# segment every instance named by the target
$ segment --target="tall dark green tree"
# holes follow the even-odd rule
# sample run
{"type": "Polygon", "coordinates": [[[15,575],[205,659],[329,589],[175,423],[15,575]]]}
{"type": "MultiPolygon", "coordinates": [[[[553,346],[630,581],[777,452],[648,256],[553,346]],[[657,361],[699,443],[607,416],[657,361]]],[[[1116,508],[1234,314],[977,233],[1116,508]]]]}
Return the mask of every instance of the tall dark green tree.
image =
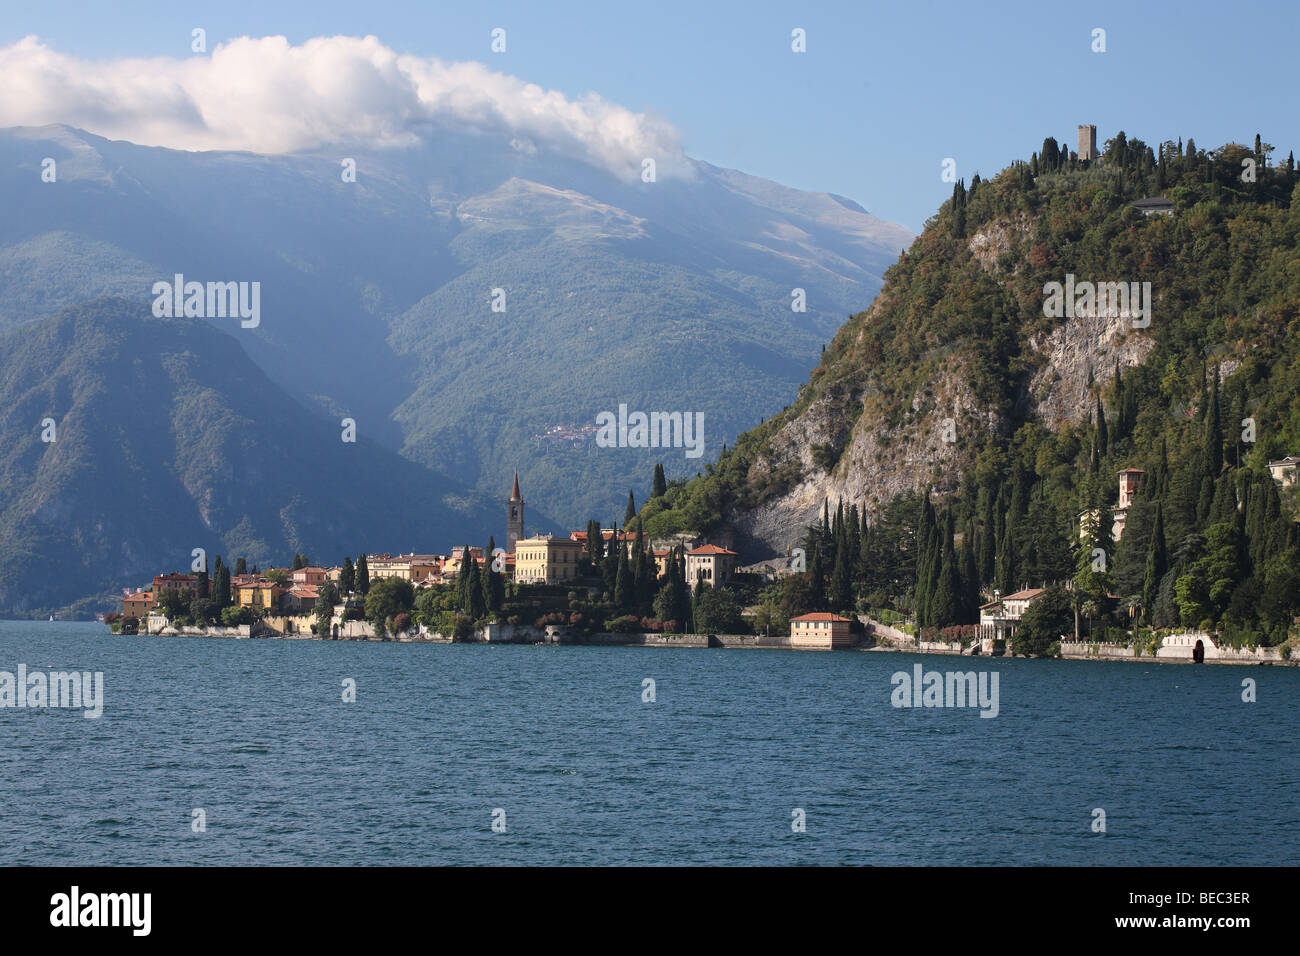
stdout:
{"type": "Polygon", "coordinates": [[[853,611],[853,602],[851,568],[851,558],[846,535],[841,534],[836,550],[828,600],[833,611],[838,612],[853,611]]]}
{"type": "Polygon", "coordinates": [[[1157,501],[1147,554],[1142,594],[1144,618],[1148,623],[1154,622],[1159,589],[1168,568],[1167,548],[1165,538],[1162,503],[1157,501]]]}
{"type": "Polygon", "coordinates": [[[607,544],[601,567],[602,576],[606,591],[613,597],[615,593],[619,563],[619,557],[622,551],[622,546],[619,540],[619,530],[616,525],[607,544]]]}
{"type": "Polygon", "coordinates": [[[619,547],[615,578],[614,601],[617,607],[624,612],[630,612],[635,610],[635,581],[630,567],[626,549],[619,547]]]}
{"type": "Polygon", "coordinates": [[[929,624],[941,628],[958,623],[961,616],[961,595],[957,557],[953,545],[953,533],[954,529],[952,508],[946,510],[938,544],[938,573],[927,614],[929,624]]]}
{"type": "Polygon", "coordinates": [[[216,603],[219,610],[231,605],[231,576],[229,568],[223,563],[221,555],[218,554],[215,559],[212,586],[212,598],[216,603]]]}

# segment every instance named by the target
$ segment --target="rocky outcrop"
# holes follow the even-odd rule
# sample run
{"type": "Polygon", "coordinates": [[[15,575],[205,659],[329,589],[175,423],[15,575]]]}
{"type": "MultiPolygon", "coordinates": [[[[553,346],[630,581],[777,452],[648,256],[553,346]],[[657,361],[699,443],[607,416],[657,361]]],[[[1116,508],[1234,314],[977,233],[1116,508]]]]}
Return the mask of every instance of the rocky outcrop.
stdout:
{"type": "Polygon", "coordinates": [[[1141,365],[1156,342],[1148,330],[1134,328],[1132,319],[1101,315],[1070,317],[1044,337],[1030,339],[1030,346],[1037,355],[1040,367],[1031,380],[1029,388],[1041,420],[1050,428],[1055,429],[1088,416],[1094,403],[1094,383],[1103,385],[1113,381],[1116,362],[1123,368],[1141,365]]]}

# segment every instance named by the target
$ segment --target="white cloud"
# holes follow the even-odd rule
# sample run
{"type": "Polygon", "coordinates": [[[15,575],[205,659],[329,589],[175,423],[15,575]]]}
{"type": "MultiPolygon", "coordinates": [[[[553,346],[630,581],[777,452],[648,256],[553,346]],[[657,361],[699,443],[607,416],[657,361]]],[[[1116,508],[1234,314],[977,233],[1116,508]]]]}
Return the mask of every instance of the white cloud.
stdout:
{"type": "Polygon", "coordinates": [[[472,62],[446,62],[396,53],[374,37],[317,37],[295,47],[283,37],[239,38],[217,45],[208,56],[90,61],[59,54],[31,36],[0,50],[0,74],[8,88],[0,103],[0,126],[66,124],[108,137],[142,144],[192,150],[235,149],[274,154],[345,144],[397,147],[414,144],[437,123],[501,131],[517,150],[543,149],[583,159],[629,179],[639,175],[643,158],[655,157],[659,175],[690,174],[677,131],[664,120],[625,109],[592,93],[576,100],[472,62]]]}

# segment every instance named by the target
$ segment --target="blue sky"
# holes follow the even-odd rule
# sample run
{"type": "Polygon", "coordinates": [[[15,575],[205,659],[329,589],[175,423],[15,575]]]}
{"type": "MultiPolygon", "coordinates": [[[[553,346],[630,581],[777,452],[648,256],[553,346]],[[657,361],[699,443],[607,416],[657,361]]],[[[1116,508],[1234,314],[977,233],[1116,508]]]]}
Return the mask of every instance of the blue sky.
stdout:
{"type": "Polygon", "coordinates": [[[689,155],[795,186],[847,195],[878,215],[917,231],[952,189],[939,178],[942,159],[953,157],[959,175],[990,174],[1038,147],[1046,134],[1072,140],[1078,123],[1095,123],[1102,142],[1121,129],[1150,143],[1192,135],[1201,147],[1251,140],[1257,131],[1277,147],[1276,162],[1296,149],[1300,113],[1295,53],[1300,35],[1300,4],[1293,0],[1253,3],[955,3],[915,0],[899,3],[827,3],[810,12],[803,3],[473,3],[227,0],[214,4],[120,3],[113,6],[65,1],[0,14],[0,46],[34,33],[59,53],[94,59],[189,54],[190,29],[206,28],[210,44],[233,36],[282,34],[295,44],[314,36],[371,34],[398,51],[450,60],[478,60],[491,68],[577,97],[591,90],[630,109],[656,112],[677,127],[689,155]],[[796,26],[807,31],[807,53],[793,54],[789,35],[796,26]],[[507,53],[490,53],[490,30],[507,29],[507,53]],[[1092,30],[1106,30],[1106,53],[1092,53],[1092,30]]]}

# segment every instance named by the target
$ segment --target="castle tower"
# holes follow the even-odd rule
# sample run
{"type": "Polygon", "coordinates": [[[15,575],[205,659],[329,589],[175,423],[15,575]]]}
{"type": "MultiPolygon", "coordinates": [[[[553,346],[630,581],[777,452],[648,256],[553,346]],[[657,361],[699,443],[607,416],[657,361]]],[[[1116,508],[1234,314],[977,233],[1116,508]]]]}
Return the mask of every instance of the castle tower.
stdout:
{"type": "Polygon", "coordinates": [[[517,541],[524,538],[524,502],[520,493],[517,469],[514,475],[514,481],[512,493],[507,505],[507,528],[505,549],[507,553],[514,554],[517,541]]]}
{"type": "Polygon", "coordinates": [[[1095,125],[1085,125],[1081,124],[1077,126],[1078,134],[1077,156],[1080,161],[1095,160],[1098,156],[1095,125]]]}

